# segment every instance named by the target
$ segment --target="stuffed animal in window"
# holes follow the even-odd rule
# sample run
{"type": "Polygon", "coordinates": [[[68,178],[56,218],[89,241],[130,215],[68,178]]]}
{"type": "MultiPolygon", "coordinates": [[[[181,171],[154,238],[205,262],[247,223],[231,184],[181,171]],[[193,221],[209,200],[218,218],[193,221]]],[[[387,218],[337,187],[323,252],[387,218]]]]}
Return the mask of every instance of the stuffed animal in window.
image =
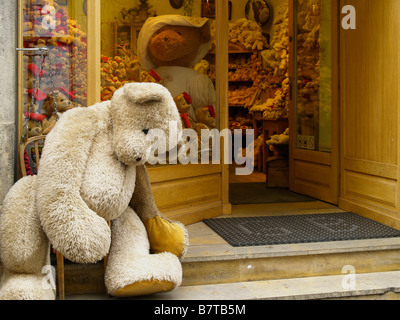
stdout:
{"type": "MultiPolygon", "coordinates": [[[[194,70],[194,68],[206,55],[209,51],[213,41],[211,35],[209,19],[203,18],[196,18],[177,15],[163,15],[147,19],[140,32],[138,42],[138,57],[142,67],[147,71],[154,69],[160,77],[162,79],[160,83],[168,89],[173,97],[178,97],[182,92],[186,92],[192,99],[191,108],[187,113],[190,118],[196,121],[196,113],[197,109],[210,105],[216,106],[215,88],[211,80],[206,75],[194,70]]],[[[219,111],[216,109],[217,118],[215,123],[219,124],[219,111]]]]}
{"type": "Polygon", "coordinates": [[[105,284],[109,294],[118,297],[129,297],[169,291],[179,286],[182,280],[182,270],[179,258],[185,254],[188,243],[187,231],[182,224],[168,220],[160,213],[155,204],[145,164],[152,141],[148,137],[151,129],[163,129],[168,142],[167,150],[176,147],[182,134],[180,117],[172,96],[167,89],[158,84],[130,83],[116,91],[112,99],[87,108],[78,107],[65,112],[47,137],[43,151],[38,175],[21,178],[10,190],[4,201],[0,217],[0,256],[4,271],[0,286],[0,299],[55,299],[55,292],[43,284],[45,277],[42,273],[43,268],[49,264],[49,243],[69,260],[78,263],[95,263],[108,255],[108,262],[105,274],[105,284]],[[168,140],[170,136],[178,137],[176,141],[168,140]],[[170,121],[177,124],[170,127],[170,121]]]}

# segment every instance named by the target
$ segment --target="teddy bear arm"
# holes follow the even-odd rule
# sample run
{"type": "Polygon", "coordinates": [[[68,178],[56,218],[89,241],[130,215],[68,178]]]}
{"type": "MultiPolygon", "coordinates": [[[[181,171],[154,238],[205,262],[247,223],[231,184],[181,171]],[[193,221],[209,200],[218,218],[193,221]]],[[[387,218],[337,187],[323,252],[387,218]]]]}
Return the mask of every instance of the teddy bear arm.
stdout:
{"type": "Polygon", "coordinates": [[[151,252],[154,253],[170,252],[181,258],[186,253],[188,245],[188,234],[186,229],[181,223],[172,221],[168,219],[160,212],[155,203],[148,174],[147,170],[145,166],[138,166],[136,173],[136,179],[135,190],[130,205],[142,220],[146,228],[150,242],[151,252]]]}
{"type": "Polygon", "coordinates": [[[72,261],[80,263],[94,263],[101,259],[108,253],[111,240],[110,229],[106,221],[89,208],[82,198],[80,192],[81,185],[87,161],[91,151],[91,146],[96,135],[96,114],[85,108],[78,108],[67,112],[61,118],[58,123],[46,139],[46,144],[42,155],[38,177],[37,198],[36,202],[39,218],[45,232],[53,247],[63,254],[72,261]]]}

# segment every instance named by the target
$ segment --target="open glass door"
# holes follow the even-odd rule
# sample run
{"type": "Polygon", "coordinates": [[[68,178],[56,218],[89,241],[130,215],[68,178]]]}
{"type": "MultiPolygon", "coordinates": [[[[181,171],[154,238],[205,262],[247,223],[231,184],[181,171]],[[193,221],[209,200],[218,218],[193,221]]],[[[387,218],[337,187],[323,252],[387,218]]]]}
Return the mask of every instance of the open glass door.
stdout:
{"type": "Polygon", "coordinates": [[[338,91],[337,80],[337,52],[338,48],[337,29],[338,10],[336,0],[292,0],[290,4],[291,26],[291,68],[290,72],[292,88],[290,126],[291,131],[290,174],[290,188],[294,191],[325,201],[336,204],[338,203],[338,129],[337,104],[338,91]]]}

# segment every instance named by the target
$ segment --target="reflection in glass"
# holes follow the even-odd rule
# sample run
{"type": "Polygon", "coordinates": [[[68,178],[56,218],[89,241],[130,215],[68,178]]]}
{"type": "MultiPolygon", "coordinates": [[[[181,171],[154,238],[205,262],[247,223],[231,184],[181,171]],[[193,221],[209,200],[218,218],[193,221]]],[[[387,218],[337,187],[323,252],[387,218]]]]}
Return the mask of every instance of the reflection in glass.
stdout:
{"type": "Polygon", "coordinates": [[[297,60],[296,69],[297,74],[296,101],[296,147],[300,149],[306,149],[327,152],[331,152],[331,63],[331,0],[296,0],[296,7],[297,16],[296,53],[297,60]]]}

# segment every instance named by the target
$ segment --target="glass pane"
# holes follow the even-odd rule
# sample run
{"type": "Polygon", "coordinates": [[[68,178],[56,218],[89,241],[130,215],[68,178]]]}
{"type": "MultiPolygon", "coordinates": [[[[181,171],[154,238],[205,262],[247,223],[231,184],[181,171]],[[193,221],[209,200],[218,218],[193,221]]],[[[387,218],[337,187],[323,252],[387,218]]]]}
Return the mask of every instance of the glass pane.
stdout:
{"type": "Polygon", "coordinates": [[[87,38],[86,33],[87,19],[83,0],[74,0],[54,1],[50,6],[48,1],[30,1],[26,0],[23,4],[23,43],[25,49],[34,49],[30,51],[24,50],[23,65],[23,100],[24,128],[27,128],[27,120],[29,120],[29,137],[48,133],[51,129],[56,120],[56,111],[60,114],[65,111],[78,106],[86,106],[87,96],[87,38]],[[37,50],[45,47],[49,51],[37,50]]]}
{"type": "Polygon", "coordinates": [[[300,149],[306,149],[327,152],[331,152],[331,133],[332,129],[331,120],[331,68],[332,64],[331,57],[331,0],[296,0],[296,6],[297,20],[296,49],[297,63],[296,70],[297,74],[296,79],[297,83],[296,90],[296,147],[300,149]]]}
{"type": "MultiPolygon", "coordinates": [[[[208,55],[213,45],[214,20],[202,17],[202,7],[200,2],[186,1],[143,0],[139,1],[121,0],[117,1],[101,0],[101,7],[102,16],[101,21],[102,42],[101,75],[101,99],[105,101],[111,99],[115,91],[126,83],[135,82],[154,82],[162,84],[168,89],[175,100],[181,115],[183,127],[195,130],[199,128],[204,129],[203,124],[209,128],[219,126],[219,113],[217,109],[214,81],[215,77],[215,52],[208,55]],[[149,53],[148,44],[156,35],[160,35],[165,25],[173,25],[176,29],[176,34],[181,34],[180,28],[192,27],[194,37],[201,39],[196,47],[188,47],[183,44],[177,45],[178,51],[190,52],[184,58],[172,59],[165,53],[160,57],[155,52],[149,53]],[[212,120],[209,124],[206,119],[200,119],[202,110],[211,116],[212,120]],[[206,56],[210,58],[211,62],[205,60],[206,56]]],[[[214,12],[215,18],[215,7],[213,4],[210,13],[214,12]]],[[[189,44],[191,40],[189,35],[185,41],[189,44]]]]}

